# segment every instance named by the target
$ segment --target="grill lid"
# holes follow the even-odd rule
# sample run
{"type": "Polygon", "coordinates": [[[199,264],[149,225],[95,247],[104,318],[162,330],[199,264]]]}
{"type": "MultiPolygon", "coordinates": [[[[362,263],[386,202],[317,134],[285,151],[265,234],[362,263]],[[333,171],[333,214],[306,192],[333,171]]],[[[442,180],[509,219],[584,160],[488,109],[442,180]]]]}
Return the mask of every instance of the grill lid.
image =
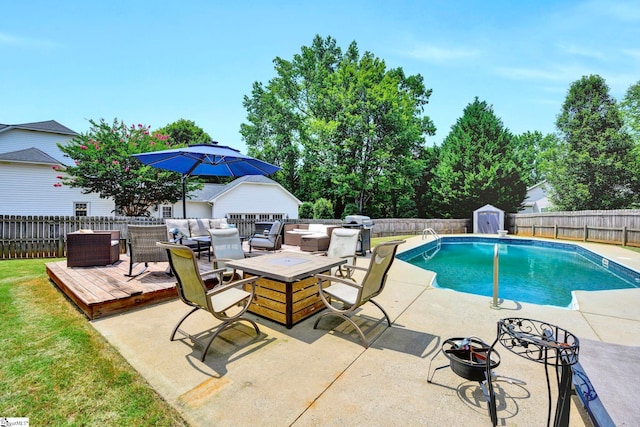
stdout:
{"type": "Polygon", "coordinates": [[[370,217],[361,215],[347,215],[344,220],[344,223],[347,224],[358,225],[369,226],[373,225],[373,223],[370,217]]]}

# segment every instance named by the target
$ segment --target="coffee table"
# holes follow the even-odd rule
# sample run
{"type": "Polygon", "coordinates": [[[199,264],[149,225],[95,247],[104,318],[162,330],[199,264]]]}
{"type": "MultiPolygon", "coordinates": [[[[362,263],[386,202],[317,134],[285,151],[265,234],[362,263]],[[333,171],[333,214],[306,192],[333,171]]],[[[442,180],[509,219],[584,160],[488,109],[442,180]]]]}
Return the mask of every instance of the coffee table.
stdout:
{"type": "Polygon", "coordinates": [[[324,305],[319,295],[314,274],[330,272],[331,268],[347,263],[346,259],[283,251],[278,253],[263,255],[225,262],[227,266],[243,271],[245,277],[254,276],[261,276],[256,283],[256,294],[248,310],[253,313],[285,325],[289,329],[302,320],[322,310],[324,305]]]}

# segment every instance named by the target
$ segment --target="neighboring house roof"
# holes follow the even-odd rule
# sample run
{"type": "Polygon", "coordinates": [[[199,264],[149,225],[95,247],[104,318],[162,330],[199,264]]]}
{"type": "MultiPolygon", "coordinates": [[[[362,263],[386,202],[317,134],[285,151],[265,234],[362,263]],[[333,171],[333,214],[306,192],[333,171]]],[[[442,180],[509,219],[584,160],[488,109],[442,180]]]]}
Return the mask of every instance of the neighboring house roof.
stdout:
{"type": "Polygon", "coordinates": [[[59,161],[40,150],[36,148],[30,148],[6,153],[0,153],[0,161],[6,161],[30,163],[52,164],[57,165],[61,163],[59,161]]]}
{"type": "Polygon", "coordinates": [[[214,198],[223,191],[226,186],[225,184],[215,184],[205,183],[203,188],[189,193],[188,201],[203,202],[208,202],[214,198]]]}
{"type": "MultiPolygon", "coordinates": [[[[213,202],[223,194],[244,183],[252,183],[274,185],[280,186],[280,184],[273,180],[265,176],[259,175],[248,175],[246,176],[242,176],[227,184],[204,184],[204,187],[200,190],[190,193],[189,201],[206,202],[213,202]]],[[[301,203],[303,202],[300,201],[283,187],[281,188],[290,195],[294,199],[301,203]]]]}
{"type": "Polygon", "coordinates": [[[0,133],[13,129],[18,129],[38,131],[43,131],[53,133],[63,134],[68,135],[77,135],[76,132],[68,128],[53,120],[38,122],[29,123],[8,125],[6,124],[0,124],[0,133]]]}
{"type": "Polygon", "coordinates": [[[235,187],[244,183],[254,183],[261,184],[276,185],[282,188],[291,198],[296,200],[299,205],[303,203],[298,199],[285,188],[275,181],[265,176],[261,175],[247,175],[238,178],[225,186],[223,191],[222,191],[209,201],[212,202],[226,192],[230,191],[235,187]]]}
{"type": "Polygon", "coordinates": [[[528,192],[536,188],[540,187],[544,189],[546,189],[546,187],[544,187],[547,182],[546,180],[543,180],[527,188],[527,192],[528,192]]]}

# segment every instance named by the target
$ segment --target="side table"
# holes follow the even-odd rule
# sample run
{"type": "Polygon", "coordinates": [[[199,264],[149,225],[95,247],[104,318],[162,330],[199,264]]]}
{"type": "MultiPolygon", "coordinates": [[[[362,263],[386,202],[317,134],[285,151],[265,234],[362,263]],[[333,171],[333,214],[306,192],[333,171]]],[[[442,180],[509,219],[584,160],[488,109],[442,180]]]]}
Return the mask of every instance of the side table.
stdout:
{"type": "MultiPolygon", "coordinates": [[[[547,426],[550,426],[552,407],[551,389],[548,370],[549,366],[553,366],[561,372],[558,384],[558,393],[554,423],[556,427],[569,425],[569,416],[571,392],[572,374],[571,366],[578,362],[579,344],[578,338],[567,330],[551,324],[537,320],[522,318],[505,318],[497,322],[497,337],[487,353],[488,362],[495,345],[499,342],[508,350],[526,359],[545,365],[549,399],[549,405],[547,417],[547,426]]],[[[489,391],[489,410],[493,426],[497,426],[497,416],[495,394],[491,381],[488,381],[489,391]]],[[[489,379],[491,372],[491,366],[487,363],[486,371],[489,379]]]]}

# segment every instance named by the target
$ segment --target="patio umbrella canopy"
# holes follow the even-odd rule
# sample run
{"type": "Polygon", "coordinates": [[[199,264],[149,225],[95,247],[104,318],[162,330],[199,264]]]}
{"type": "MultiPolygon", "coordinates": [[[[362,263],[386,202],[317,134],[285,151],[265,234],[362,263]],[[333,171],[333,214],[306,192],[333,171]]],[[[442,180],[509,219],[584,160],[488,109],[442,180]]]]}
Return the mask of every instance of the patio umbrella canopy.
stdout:
{"type": "Polygon", "coordinates": [[[218,145],[216,141],[210,144],[197,144],[186,147],[153,152],[143,153],[132,155],[144,164],[161,169],[182,173],[182,185],[183,215],[186,219],[186,203],[185,186],[186,178],[190,176],[234,176],[257,175],[271,175],[282,168],[241,153],[237,150],[227,146],[218,145]]]}

